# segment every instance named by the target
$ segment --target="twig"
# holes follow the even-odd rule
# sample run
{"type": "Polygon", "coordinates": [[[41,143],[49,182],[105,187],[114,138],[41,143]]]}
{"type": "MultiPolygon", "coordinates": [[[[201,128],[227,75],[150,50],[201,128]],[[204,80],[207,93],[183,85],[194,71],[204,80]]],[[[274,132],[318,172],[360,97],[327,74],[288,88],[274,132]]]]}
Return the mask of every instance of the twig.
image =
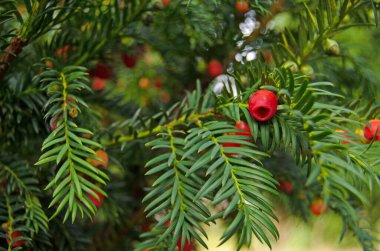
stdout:
{"type": "Polygon", "coordinates": [[[16,58],[18,54],[22,52],[23,47],[27,45],[27,40],[19,37],[14,37],[11,41],[3,55],[1,56],[0,63],[0,81],[4,78],[7,71],[9,67],[16,58]]]}

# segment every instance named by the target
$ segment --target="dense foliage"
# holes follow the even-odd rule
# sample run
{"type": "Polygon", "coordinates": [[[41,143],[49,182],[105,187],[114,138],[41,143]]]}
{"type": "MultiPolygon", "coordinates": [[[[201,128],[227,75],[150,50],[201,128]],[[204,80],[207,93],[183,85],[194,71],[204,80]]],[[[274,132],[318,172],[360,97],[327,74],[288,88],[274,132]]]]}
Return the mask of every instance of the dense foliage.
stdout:
{"type": "Polygon", "coordinates": [[[206,226],[222,219],[228,225],[220,239],[221,244],[233,239],[237,250],[248,248],[255,238],[269,246],[280,237],[276,225],[278,208],[287,208],[287,212],[308,221],[311,216],[332,212],[342,217],[342,240],[348,230],[354,235],[364,250],[375,250],[375,226],[368,221],[378,215],[370,210],[379,187],[380,150],[379,95],[379,76],[371,70],[378,60],[375,53],[368,53],[368,61],[361,58],[359,52],[349,48],[349,33],[367,31],[358,43],[373,51],[379,40],[377,29],[379,4],[373,0],[235,0],[163,0],[0,0],[0,193],[1,250],[173,250],[207,246],[206,226]]]}

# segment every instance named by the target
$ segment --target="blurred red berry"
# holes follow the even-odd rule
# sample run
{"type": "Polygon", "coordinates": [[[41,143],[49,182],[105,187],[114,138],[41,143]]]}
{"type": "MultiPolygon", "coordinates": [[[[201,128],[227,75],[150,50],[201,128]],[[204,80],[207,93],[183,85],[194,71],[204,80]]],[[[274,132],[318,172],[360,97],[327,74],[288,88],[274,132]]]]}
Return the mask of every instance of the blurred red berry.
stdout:
{"type": "Polygon", "coordinates": [[[94,193],[98,195],[99,199],[92,195],[93,194],[87,193],[87,195],[92,202],[93,202],[96,207],[97,208],[98,208],[102,205],[104,200],[104,196],[102,194],[95,190],[92,191],[96,192],[94,193]]]}
{"type": "Polygon", "coordinates": [[[160,89],[162,88],[162,82],[160,78],[161,77],[157,77],[154,82],[154,84],[155,88],[160,89]]]}
{"type": "Polygon", "coordinates": [[[208,73],[211,78],[214,78],[222,74],[223,72],[223,67],[221,63],[217,60],[211,60],[208,64],[208,73]]]}
{"type": "Polygon", "coordinates": [[[98,64],[94,70],[90,71],[90,73],[89,73],[91,77],[96,77],[104,79],[109,79],[111,78],[113,74],[113,70],[111,64],[102,63],[98,63],[98,64]]]}
{"type": "Polygon", "coordinates": [[[68,98],[67,101],[69,102],[76,103],[76,100],[73,98],[68,98]]]}
{"type": "Polygon", "coordinates": [[[369,126],[366,125],[364,128],[364,136],[367,140],[372,141],[374,138],[374,141],[380,141],[380,120],[372,120],[369,122],[369,126]]]}
{"type": "Polygon", "coordinates": [[[100,91],[104,89],[105,88],[106,80],[102,78],[97,77],[93,77],[92,80],[92,89],[95,91],[100,91]]]}
{"type": "Polygon", "coordinates": [[[54,66],[54,65],[51,61],[47,61],[46,64],[47,67],[49,68],[53,68],[54,66]]]}
{"type": "Polygon", "coordinates": [[[279,189],[284,192],[288,194],[290,194],[292,192],[293,188],[292,182],[291,184],[290,182],[279,179],[278,181],[279,185],[279,189]]]}
{"type": "Polygon", "coordinates": [[[68,45],[64,45],[66,46],[57,49],[56,52],[56,53],[60,55],[64,54],[68,52],[69,46],[68,45]]]}
{"type": "Polygon", "coordinates": [[[57,49],[56,52],[58,58],[64,61],[65,60],[67,59],[70,47],[70,45],[66,45],[62,47],[57,49]]]}
{"type": "Polygon", "coordinates": [[[164,7],[166,7],[170,5],[170,0],[162,0],[162,3],[164,7]]]}
{"type": "MultiPolygon", "coordinates": [[[[13,244],[12,242],[12,247],[19,247],[24,245],[25,244],[25,240],[21,240],[15,241],[14,240],[19,237],[22,237],[21,233],[18,231],[14,231],[12,234],[13,244]]],[[[9,232],[8,230],[6,234],[7,238],[6,240],[8,245],[9,244],[10,244],[9,236],[9,232]]]]}
{"type": "Polygon", "coordinates": [[[241,145],[237,143],[225,142],[226,143],[222,143],[220,144],[224,147],[240,147],[241,145]]]}
{"type": "Polygon", "coordinates": [[[243,14],[249,10],[249,6],[247,0],[236,0],[235,7],[236,10],[239,14],[243,14]]]}
{"type": "Polygon", "coordinates": [[[108,167],[109,161],[109,157],[107,153],[103,150],[98,150],[95,152],[95,156],[101,159],[103,161],[95,160],[97,159],[92,159],[88,158],[87,160],[92,166],[105,168],[108,167]]]}
{"type": "Polygon", "coordinates": [[[248,124],[243,121],[238,121],[235,126],[235,129],[237,129],[245,132],[237,132],[236,135],[247,136],[248,136],[252,137],[252,133],[251,132],[248,124]]]}
{"type": "Polygon", "coordinates": [[[318,216],[325,213],[327,210],[327,204],[326,206],[321,198],[318,198],[313,201],[310,206],[310,209],[312,213],[313,214],[317,216],[318,216]]]}
{"type": "Polygon", "coordinates": [[[129,53],[124,53],[122,58],[125,66],[128,68],[134,68],[137,63],[138,57],[138,55],[137,54],[131,55],[127,54],[129,53]]]}
{"type": "MultiPolygon", "coordinates": [[[[252,135],[249,126],[243,121],[238,121],[235,126],[235,129],[243,131],[241,132],[232,133],[231,135],[249,136],[252,137],[252,135]]],[[[242,145],[238,143],[229,142],[220,143],[222,147],[239,147],[242,145]]],[[[225,153],[226,156],[234,156],[237,154],[229,153],[225,153]]],[[[250,141],[249,139],[248,141],[250,141]]]]}
{"type": "Polygon", "coordinates": [[[186,238],[183,249],[181,249],[181,245],[182,237],[180,237],[177,243],[177,246],[178,250],[189,251],[191,251],[193,248],[193,243],[189,242],[186,238]]]}
{"type": "MultiPolygon", "coordinates": [[[[229,147],[240,147],[241,145],[237,143],[227,142],[219,144],[224,148],[229,147]]],[[[226,156],[235,156],[238,154],[232,153],[225,153],[226,156]]]]}
{"type": "Polygon", "coordinates": [[[150,80],[148,78],[144,77],[140,79],[138,84],[141,89],[145,90],[149,89],[150,85],[150,80]]]}

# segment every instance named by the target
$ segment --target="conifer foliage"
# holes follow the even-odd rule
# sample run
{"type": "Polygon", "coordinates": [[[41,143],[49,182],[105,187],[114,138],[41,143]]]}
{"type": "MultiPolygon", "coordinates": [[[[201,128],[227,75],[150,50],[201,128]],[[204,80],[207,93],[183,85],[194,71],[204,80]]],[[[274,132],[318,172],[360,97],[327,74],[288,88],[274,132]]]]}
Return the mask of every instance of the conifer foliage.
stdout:
{"type": "Polygon", "coordinates": [[[208,246],[206,226],[221,220],[227,224],[219,241],[220,246],[236,239],[235,250],[249,248],[256,239],[270,247],[280,238],[277,227],[279,207],[305,220],[327,213],[338,214],[342,220],[341,240],[349,232],[354,235],[364,250],[375,250],[376,236],[367,216],[375,191],[379,189],[380,161],[378,83],[378,76],[369,70],[369,62],[360,62],[359,57],[339,43],[335,37],[352,29],[377,29],[379,3],[373,0],[247,0],[173,0],[169,1],[133,0],[0,0],[0,196],[1,250],[194,250],[208,246]]]}

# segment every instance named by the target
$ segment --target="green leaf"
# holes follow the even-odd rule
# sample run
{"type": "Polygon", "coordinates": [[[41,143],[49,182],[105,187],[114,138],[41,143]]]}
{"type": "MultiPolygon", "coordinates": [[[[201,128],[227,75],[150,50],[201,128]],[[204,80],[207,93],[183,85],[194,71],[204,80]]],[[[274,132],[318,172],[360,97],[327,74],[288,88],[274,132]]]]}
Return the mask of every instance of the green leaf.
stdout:
{"type": "Polygon", "coordinates": [[[63,145],[63,146],[60,151],[58,155],[57,156],[56,162],[57,164],[61,162],[59,161],[61,161],[63,157],[66,153],[68,149],[68,146],[67,145],[63,145]]]}

